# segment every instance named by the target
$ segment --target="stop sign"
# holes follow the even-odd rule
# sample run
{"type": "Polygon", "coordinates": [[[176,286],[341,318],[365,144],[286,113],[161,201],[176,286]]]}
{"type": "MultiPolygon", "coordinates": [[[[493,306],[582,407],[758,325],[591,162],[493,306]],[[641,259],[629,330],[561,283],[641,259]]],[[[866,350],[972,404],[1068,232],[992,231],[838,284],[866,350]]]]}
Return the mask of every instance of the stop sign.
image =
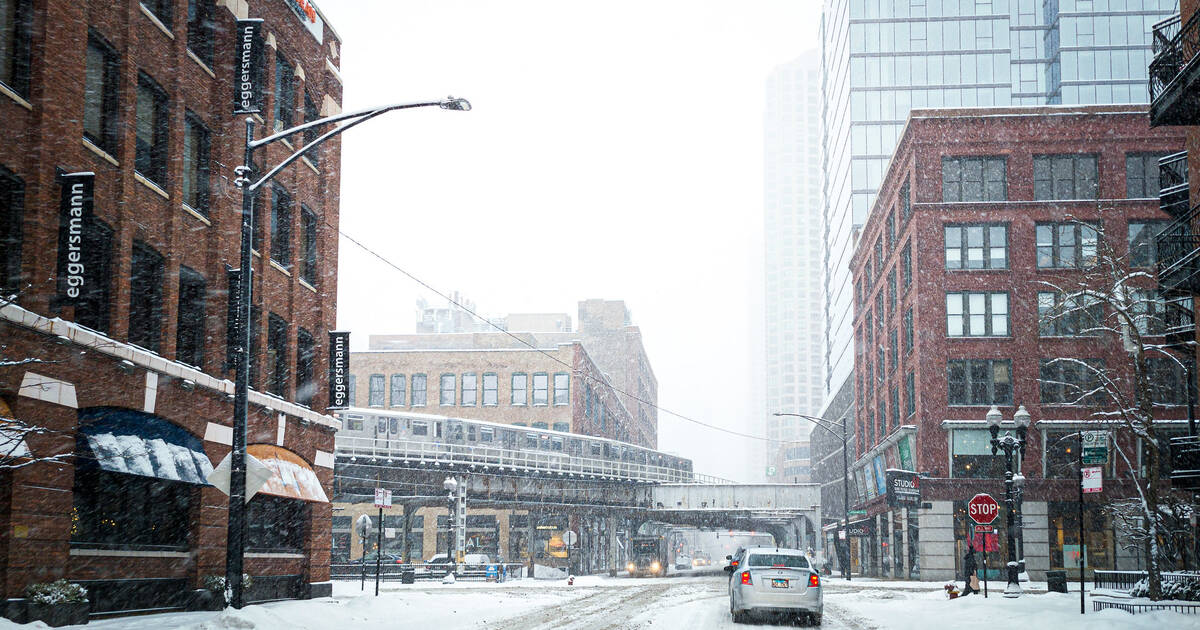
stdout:
{"type": "Polygon", "coordinates": [[[996,500],[989,495],[981,493],[974,496],[968,503],[968,514],[976,523],[983,524],[990,524],[999,516],[999,505],[996,500]]]}

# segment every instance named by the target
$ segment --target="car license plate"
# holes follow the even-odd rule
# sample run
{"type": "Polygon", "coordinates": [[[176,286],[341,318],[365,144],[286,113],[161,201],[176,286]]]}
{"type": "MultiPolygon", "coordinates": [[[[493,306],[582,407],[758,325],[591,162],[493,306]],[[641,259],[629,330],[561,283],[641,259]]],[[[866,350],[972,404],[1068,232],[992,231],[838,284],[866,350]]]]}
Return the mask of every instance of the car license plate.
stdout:
{"type": "Polygon", "coordinates": [[[788,588],[788,579],[772,579],[772,587],[777,588],[788,588]]]}

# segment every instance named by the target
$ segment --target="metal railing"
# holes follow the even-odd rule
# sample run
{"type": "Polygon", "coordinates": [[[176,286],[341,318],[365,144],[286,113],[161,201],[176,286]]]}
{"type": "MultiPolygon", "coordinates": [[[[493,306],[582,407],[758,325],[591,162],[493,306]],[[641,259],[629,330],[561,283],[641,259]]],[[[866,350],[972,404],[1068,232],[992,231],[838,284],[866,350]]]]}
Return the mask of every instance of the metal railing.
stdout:
{"type": "Polygon", "coordinates": [[[1181,17],[1177,15],[1159,22],[1153,26],[1152,47],[1154,56],[1148,68],[1150,98],[1152,102],[1159,97],[1193,59],[1200,48],[1200,12],[1196,12],[1185,24],[1181,24],[1181,17]]]}
{"type": "Polygon", "coordinates": [[[1170,475],[1172,486],[1185,489],[1195,489],[1200,488],[1200,436],[1189,436],[1174,437],[1170,438],[1170,450],[1172,471],[1170,475]]]}
{"type": "Polygon", "coordinates": [[[1188,170],[1187,151],[1182,151],[1159,159],[1160,197],[1160,209],[1172,216],[1177,218],[1187,214],[1190,207],[1188,179],[1188,170]]]}
{"type": "Polygon", "coordinates": [[[496,466],[497,468],[580,477],[652,483],[675,483],[720,484],[731,482],[716,477],[660,466],[582,456],[555,451],[508,449],[501,446],[475,446],[338,435],[335,439],[335,455],[353,458],[369,458],[387,463],[406,464],[413,463],[496,466]]]}
{"type": "MultiPolygon", "coordinates": [[[[447,565],[443,564],[434,565],[419,563],[394,563],[384,562],[379,565],[379,578],[384,581],[401,580],[406,572],[412,572],[414,580],[439,579],[445,576],[448,571],[447,565]]],[[[341,562],[330,564],[330,579],[359,579],[365,574],[362,562],[341,562]]],[[[510,580],[520,578],[524,575],[525,563],[490,563],[501,573],[510,580]]],[[[457,576],[461,578],[486,578],[488,565],[468,565],[464,564],[461,571],[457,576]]],[[[376,572],[376,563],[367,561],[365,569],[366,580],[373,580],[376,572]]]]}
{"type": "Polygon", "coordinates": [[[1158,258],[1158,276],[1160,284],[1167,289],[1187,290],[1197,282],[1197,259],[1200,254],[1200,236],[1194,232],[1193,225],[1200,216],[1200,205],[1165,227],[1155,238],[1158,258]]]}

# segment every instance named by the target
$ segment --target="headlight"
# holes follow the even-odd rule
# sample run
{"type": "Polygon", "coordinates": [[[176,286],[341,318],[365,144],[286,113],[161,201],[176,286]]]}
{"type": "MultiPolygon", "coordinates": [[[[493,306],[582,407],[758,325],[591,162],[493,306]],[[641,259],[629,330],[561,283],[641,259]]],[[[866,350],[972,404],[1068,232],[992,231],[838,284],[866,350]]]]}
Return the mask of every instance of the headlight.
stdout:
{"type": "Polygon", "coordinates": [[[660,567],[659,562],[655,561],[651,563],[651,569],[655,571],[659,570],[660,567]]]}
{"type": "Polygon", "coordinates": [[[631,562],[627,564],[627,569],[630,573],[634,571],[636,567],[635,567],[634,563],[631,562]]]}

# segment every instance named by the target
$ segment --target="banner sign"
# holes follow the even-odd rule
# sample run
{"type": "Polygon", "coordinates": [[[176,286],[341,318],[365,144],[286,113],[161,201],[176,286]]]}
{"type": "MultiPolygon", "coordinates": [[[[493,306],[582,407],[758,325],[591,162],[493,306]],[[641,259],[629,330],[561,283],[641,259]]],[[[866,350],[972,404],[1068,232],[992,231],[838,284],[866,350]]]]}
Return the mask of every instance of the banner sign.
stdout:
{"type": "Polygon", "coordinates": [[[93,197],[95,175],[91,172],[81,172],[61,175],[60,222],[58,256],[58,281],[60,304],[64,306],[77,306],[81,304],[99,279],[95,277],[97,261],[93,224],[94,201],[93,197]]]}
{"type": "Polygon", "coordinates": [[[873,460],[873,464],[874,478],[878,495],[883,495],[887,492],[886,481],[884,473],[885,467],[882,455],[877,455],[873,460]]]}
{"type": "Polygon", "coordinates": [[[875,523],[873,519],[867,519],[849,523],[847,530],[848,537],[869,537],[873,535],[875,527],[875,523]]]}
{"type": "Polygon", "coordinates": [[[885,471],[887,484],[887,503],[889,507],[919,507],[921,503],[920,481],[917,472],[893,469],[889,469],[885,471]]]}
{"type": "Polygon", "coordinates": [[[329,409],[340,409],[350,407],[352,402],[349,398],[349,369],[350,365],[349,332],[329,331],[329,409]]]}
{"type": "Polygon", "coordinates": [[[234,83],[235,89],[234,114],[260,113],[263,99],[263,78],[265,74],[261,66],[264,62],[262,30],[263,21],[259,19],[246,19],[236,21],[236,57],[234,67],[234,83]]]}

